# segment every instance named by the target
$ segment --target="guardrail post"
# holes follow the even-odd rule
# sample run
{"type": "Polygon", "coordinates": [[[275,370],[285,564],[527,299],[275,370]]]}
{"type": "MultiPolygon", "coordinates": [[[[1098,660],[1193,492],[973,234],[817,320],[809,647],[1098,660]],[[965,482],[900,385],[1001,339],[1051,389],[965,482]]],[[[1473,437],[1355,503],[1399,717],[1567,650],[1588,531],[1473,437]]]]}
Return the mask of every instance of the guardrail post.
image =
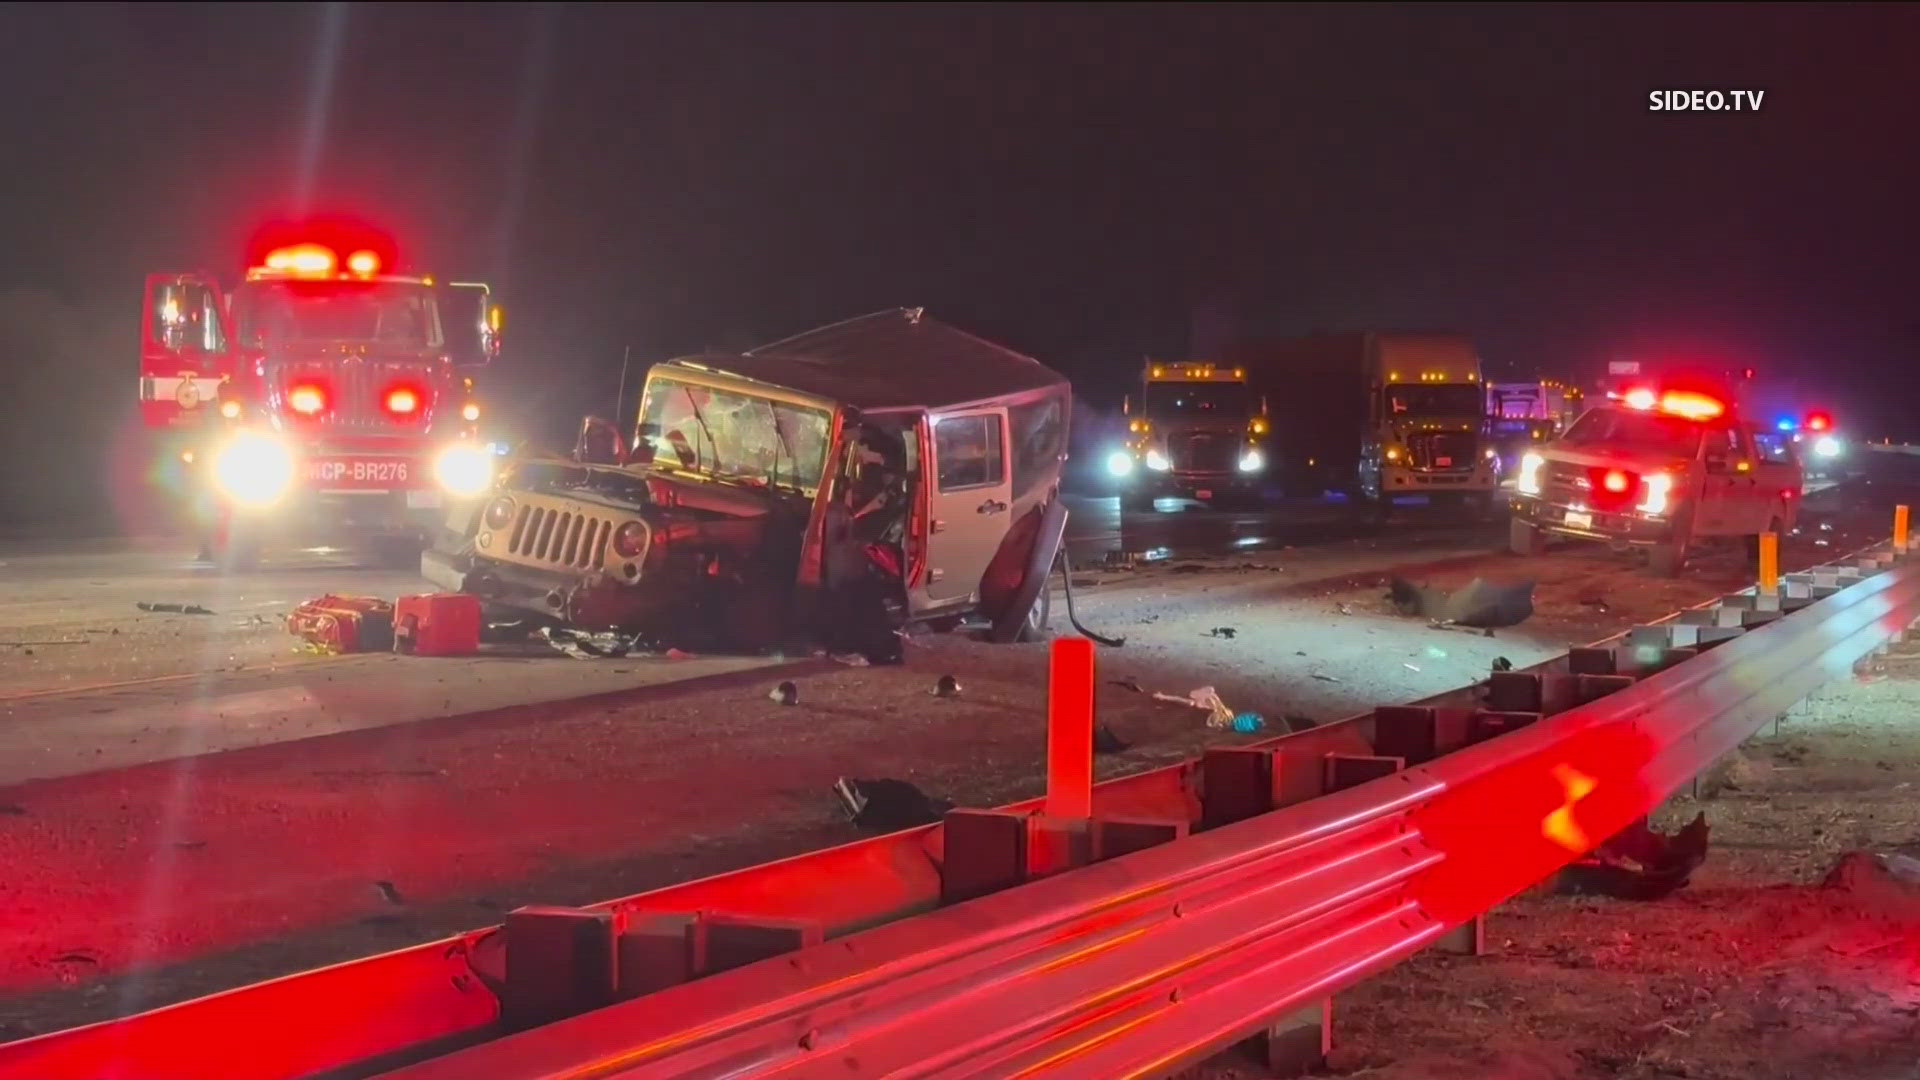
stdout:
{"type": "Polygon", "coordinates": [[[1085,819],[1091,816],[1094,706],[1094,642],[1078,636],[1057,638],[1052,644],[1048,688],[1048,772],[1045,812],[1048,817],[1085,819]]]}
{"type": "Polygon", "coordinates": [[[1902,555],[1907,554],[1910,535],[1909,526],[1909,507],[1905,504],[1897,504],[1894,510],[1893,547],[1896,554],[1902,555]]]}
{"type": "Polygon", "coordinates": [[[1333,1000],[1326,996],[1270,1025],[1265,1032],[1254,1037],[1252,1049],[1273,1076],[1280,1077],[1299,1076],[1322,1069],[1332,1049],[1333,1000]]]}
{"type": "Polygon", "coordinates": [[[1776,532],[1768,531],[1760,534],[1758,552],[1758,592],[1771,595],[1778,593],[1779,577],[1779,536],[1776,532]]]}
{"type": "Polygon", "coordinates": [[[1466,956],[1482,956],[1485,951],[1485,915],[1480,914],[1436,939],[1434,947],[1443,952],[1466,956]]]}

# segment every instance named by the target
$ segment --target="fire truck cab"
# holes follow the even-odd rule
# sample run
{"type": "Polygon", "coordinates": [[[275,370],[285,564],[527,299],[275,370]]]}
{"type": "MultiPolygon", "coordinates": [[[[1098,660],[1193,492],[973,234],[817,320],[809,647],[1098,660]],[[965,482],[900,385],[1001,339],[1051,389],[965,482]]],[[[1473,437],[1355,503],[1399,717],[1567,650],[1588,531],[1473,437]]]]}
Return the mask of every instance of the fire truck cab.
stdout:
{"type": "Polygon", "coordinates": [[[1519,555],[1535,555],[1547,535],[1606,541],[1616,547],[1645,549],[1653,572],[1671,577],[1701,542],[1716,537],[1756,538],[1762,531],[1785,532],[1796,520],[1803,487],[1802,472],[1791,440],[1745,420],[1721,398],[1698,391],[1637,386],[1587,411],[1560,436],[1522,455],[1517,474],[1510,529],[1510,550],[1519,555]]]}
{"type": "Polygon", "coordinates": [[[267,251],[230,293],[211,274],[175,272],[148,275],[143,307],[139,393],[143,424],[158,435],[159,473],[194,524],[205,557],[229,564],[250,562],[267,536],[299,543],[372,542],[386,559],[410,563],[448,515],[448,501],[479,498],[493,483],[493,454],[476,438],[481,412],[475,378],[500,352],[501,313],[484,284],[449,284],[383,272],[391,254],[371,247],[341,250],[305,242],[267,251]]]}
{"type": "Polygon", "coordinates": [[[1211,363],[1169,363],[1148,361],[1142,372],[1142,392],[1137,409],[1130,399],[1124,409],[1128,416],[1128,440],[1107,455],[1107,470],[1119,493],[1123,510],[1152,510],[1158,496],[1179,496],[1210,504],[1257,497],[1263,488],[1265,457],[1258,440],[1269,431],[1265,405],[1252,393],[1244,368],[1217,366],[1211,363]]]}

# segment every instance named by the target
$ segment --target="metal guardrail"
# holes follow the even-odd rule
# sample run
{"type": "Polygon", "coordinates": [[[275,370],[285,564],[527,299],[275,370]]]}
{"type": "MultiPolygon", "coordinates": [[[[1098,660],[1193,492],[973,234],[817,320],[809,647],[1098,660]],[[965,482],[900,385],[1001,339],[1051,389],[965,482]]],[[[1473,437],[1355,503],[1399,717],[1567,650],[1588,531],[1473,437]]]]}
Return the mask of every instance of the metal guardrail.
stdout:
{"type": "Polygon", "coordinates": [[[1355,787],[1114,859],[549,1025],[395,1073],[409,1080],[467,1076],[672,1077],[749,1076],[1112,1076],[1161,1074],[1205,1056],[1414,953],[1549,874],[1646,813],[1756,730],[1920,619],[1920,565],[1872,558],[1860,574],[1836,569],[1786,579],[1811,605],[1788,619],[1751,594],[1623,644],[1616,663],[1689,637],[1706,652],[1501,737],[1415,763],[1355,787]]]}
{"type": "Polygon", "coordinates": [[[992,811],[955,811],[944,825],[894,834],[580,910],[516,913],[517,923],[253,986],[120,1020],[0,1046],[0,1078],[369,1075],[413,1061],[402,1076],[1009,1075],[1107,1076],[1162,1071],[1274,1025],[1324,1048],[1328,994],[1437,941],[1472,948],[1481,914],[1626,826],[1749,734],[1920,618],[1920,567],[1887,554],[1860,568],[1787,575],[1780,595],[1736,595],[1522,673],[1505,673],[1467,690],[1093,786],[1091,820],[1048,817],[1042,799],[992,811]]]}

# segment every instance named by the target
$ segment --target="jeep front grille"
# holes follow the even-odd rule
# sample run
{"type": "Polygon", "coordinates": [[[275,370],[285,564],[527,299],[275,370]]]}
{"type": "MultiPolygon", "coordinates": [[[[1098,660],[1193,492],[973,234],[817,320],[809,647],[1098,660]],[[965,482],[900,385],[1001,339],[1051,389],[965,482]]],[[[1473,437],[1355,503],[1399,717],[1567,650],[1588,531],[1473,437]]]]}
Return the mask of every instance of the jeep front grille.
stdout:
{"type": "Polygon", "coordinates": [[[508,536],[505,552],[515,560],[555,567],[597,571],[604,568],[606,550],[616,525],[610,518],[571,509],[559,509],[524,503],[519,507],[508,536]]]}

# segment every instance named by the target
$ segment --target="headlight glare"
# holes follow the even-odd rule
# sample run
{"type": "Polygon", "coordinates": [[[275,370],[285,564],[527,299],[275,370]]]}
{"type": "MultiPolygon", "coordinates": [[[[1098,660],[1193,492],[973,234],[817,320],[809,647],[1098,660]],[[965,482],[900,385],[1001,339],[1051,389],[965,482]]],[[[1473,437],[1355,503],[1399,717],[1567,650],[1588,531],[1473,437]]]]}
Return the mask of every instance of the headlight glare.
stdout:
{"type": "Polygon", "coordinates": [[[1124,477],[1130,475],[1134,469],[1135,463],[1133,455],[1125,451],[1115,451],[1107,457],[1106,466],[1109,473],[1115,477],[1124,477]]]}
{"type": "Polygon", "coordinates": [[[221,493],[236,504],[253,509],[270,507],[286,495],[294,480],[294,458],[288,444],[273,435],[256,431],[245,431],[235,435],[216,454],[213,471],[216,484],[221,493]]]}
{"type": "Polygon", "coordinates": [[[1169,471],[1170,462],[1158,450],[1149,450],[1145,455],[1145,464],[1148,469],[1159,472],[1169,471]]]}
{"type": "Polygon", "coordinates": [[[1248,473],[1256,472],[1264,467],[1264,457],[1258,448],[1249,447],[1243,453],[1238,463],[1239,471],[1248,473]]]}
{"type": "Polygon", "coordinates": [[[471,496],[483,493],[493,482],[493,458],[478,444],[456,443],[441,451],[435,461],[435,476],[440,485],[449,493],[458,496],[471,496]]]}
{"type": "Polygon", "coordinates": [[[1529,452],[1523,455],[1520,461],[1516,479],[1516,489],[1520,494],[1538,495],[1540,491],[1539,471],[1544,464],[1544,458],[1536,453],[1529,452]]]}

